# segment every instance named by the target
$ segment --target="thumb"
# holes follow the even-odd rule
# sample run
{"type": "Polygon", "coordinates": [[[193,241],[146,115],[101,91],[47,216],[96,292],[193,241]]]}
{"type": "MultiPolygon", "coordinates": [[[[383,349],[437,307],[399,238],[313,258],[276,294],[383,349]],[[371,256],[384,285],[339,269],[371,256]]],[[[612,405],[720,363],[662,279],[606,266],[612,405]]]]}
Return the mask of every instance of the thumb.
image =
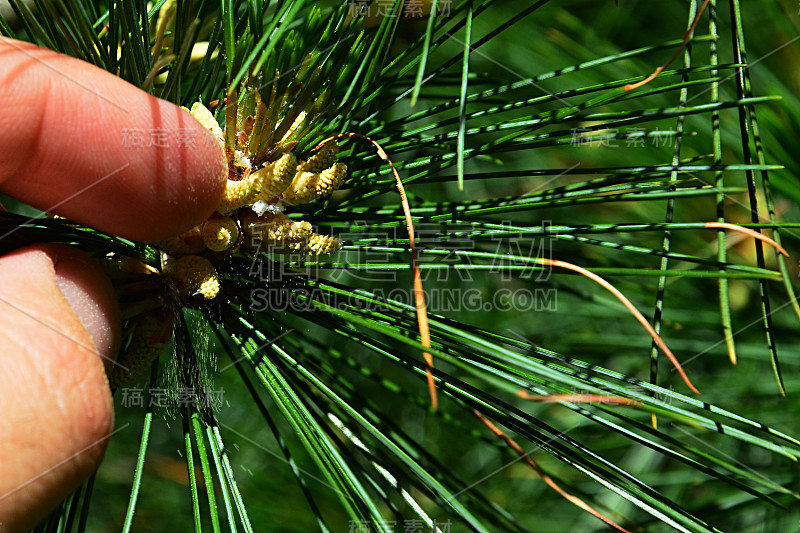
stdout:
{"type": "Polygon", "coordinates": [[[115,357],[119,338],[119,311],[110,282],[98,264],[77,249],[55,245],[37,245],[15,251],[0,258],[0,346],[4,347],[0,362],[0,409],[3,413],[0,422],[0,521],[2,531],[26,531],[31,529],[95,470],[100,461],[113,426],[113,405],[101,358],[115,357]]]}

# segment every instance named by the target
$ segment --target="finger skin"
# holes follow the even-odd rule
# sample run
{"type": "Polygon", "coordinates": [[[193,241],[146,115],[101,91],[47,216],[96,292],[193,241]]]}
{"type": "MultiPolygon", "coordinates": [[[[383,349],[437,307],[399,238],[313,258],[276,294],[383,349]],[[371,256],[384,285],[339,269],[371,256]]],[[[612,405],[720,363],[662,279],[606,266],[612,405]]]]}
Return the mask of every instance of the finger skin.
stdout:
{"type": "Polygon", "coordinates": [[[222,197],[227,173],[224,152],[217,141],[186,110],[150,95],[107,72],[88,63],[27,43],[0,37],[0,98],[3,106],[0,121],[0,191],[43,210],[49,210],[100,230],[135,240],[152,241],[176,235],[202,222],[214,211],[222,197]]]}
{"type": "Polygon", "coordinates": [[[100,271],[99,265],[87,266],[88,256],[73,248],[54,245],[37,245],[15,251],[0,258],[0,378],[0,461],[0,528],[2,532],[28,531],[44,518],[57,504],[76,489],[98,466],[113,426],[113,404],[102,361],[96,352],[91,336],[58,286],[69,285],[70,301],[87,300],[89,311],[81,310],[82,316],[94,316],[96,321],[106,320],[114,338],[106,345],[115,350],[119,340],[119,312],[109,280],[100,271]],[[80,273],[76,267],[82,264],[86,273],[80,273]]]}

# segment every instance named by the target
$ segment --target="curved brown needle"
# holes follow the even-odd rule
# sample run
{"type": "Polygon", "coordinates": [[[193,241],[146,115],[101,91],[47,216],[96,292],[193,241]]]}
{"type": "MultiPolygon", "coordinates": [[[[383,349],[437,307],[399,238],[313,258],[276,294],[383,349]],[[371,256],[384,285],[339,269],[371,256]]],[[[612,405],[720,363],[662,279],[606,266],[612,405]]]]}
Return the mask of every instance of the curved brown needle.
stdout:
{"type": "Polygon", "coordinates": [[[752,229],[730,223],[722,222],[707,222],[705,225],[706,228],[715,229],[726,229],[739,232],[765,242],[777,250],[781,254],[789,258],[788,252],[774,240],[767,236],[752,229]]]}
{"type": "Polygon", "coordinates": [[[563,261],[544,258],[537,258],[533,261],[541,264],[558,267],[576,272],[594,281],[602,286],[617,297],[620,301],[643,326],[648,332],[656,343],[664,352],[689,388],[694,392],[700,394],[691,382],[677,359],[658,334],[644,317],[622,293],[607,281],[599,276],[579,266],[563,261]]]}
{"type": "Polygon", "coordinates": [[[702,14],[711,0],[705,0],[689,28],[684,35],[682,44],[672,57],[663,65],[659,67],[649,76],[643,80],[635,84],[629,84],[625,85],[624,90],[629,91],[640,87],[648,83],[654,79],[676,59],[686,47],[702,14]]]}
{"type": "MultiPolygon", "coordinates": [[[[395,167],[382,147],[375,141],[364,135],[356,133],[345,133],[332,136],[319,143],[312,151],[316,151],[329,141],[344,138],[357,138],[365,140],[372,144],[376,149],[379,157],[389,165],[393,173],[400,196],[409,238],[409,244],[411,259],[411,266],[413,273],[413,281],[416,313],[420,335],[420,343],[425,347],[431,347],[429,324],[426,305],[415,244],[415,233],[409,205],[402,181],[395,167]]],[[[428,352],[423,350],[423,355],[426,365],[427,381],[433,410],[438,409],[438,399],[433,372],[433,356],[428,352]]]]}
{"type": "Polygon", "coordinates": [[[618,531],[625,533],[629,532],[590,506],[579,498],[567,492],[558,485],[550,476],[546,474],[530,456],[530,452],[524,452],[520,445],[479,412],[473,408],[472,413],[477,418],[497,436],[501,439],[519,455],[545,482],[549,486],[567,500],[618,531]]]}
{"type": "Polygon", "coordinates": [[[526,391],[521,390],[517,392],[517,396],[526,400],[547,403],[567,402],[576,403],[620,405],[638,407],[643,404],[639,401],[622,397],[603,395],[584,393],[554,394],[548,395],[532,395],[526,391]]]}

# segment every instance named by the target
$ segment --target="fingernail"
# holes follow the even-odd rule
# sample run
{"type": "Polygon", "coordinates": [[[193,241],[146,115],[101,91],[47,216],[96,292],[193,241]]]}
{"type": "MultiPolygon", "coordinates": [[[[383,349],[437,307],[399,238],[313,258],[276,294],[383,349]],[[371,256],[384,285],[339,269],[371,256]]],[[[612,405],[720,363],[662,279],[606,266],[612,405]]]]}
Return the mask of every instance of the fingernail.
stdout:
{"type": "Polygon", "coordinates": [[[117,300],[110,282],[98,263],[77,250],[60,250],[54,262],[57,286],[84,326],[91,337],[99,356],[103,358],[106,365],[110,364],[111,359],[116,359],[117,344],[119,336],[119,312],[117,300]]]}

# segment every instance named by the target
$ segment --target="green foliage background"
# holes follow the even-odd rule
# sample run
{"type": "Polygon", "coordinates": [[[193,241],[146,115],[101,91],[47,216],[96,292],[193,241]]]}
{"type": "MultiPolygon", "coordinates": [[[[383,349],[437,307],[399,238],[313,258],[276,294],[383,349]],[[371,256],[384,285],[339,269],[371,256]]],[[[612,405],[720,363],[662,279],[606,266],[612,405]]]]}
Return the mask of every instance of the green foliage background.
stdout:
{"type": "MultiPolygon", "coordinates": [[[[607,527],[558,495],[468,412],[473,406],[504,428],[557,483],[631,531],[794,531],[799,524],[800,405],[798,322],[785,286],[796,287],[799,219],[797,175],[799,15],[794,1],[711,2],[720,35],[715,40],[704,13],[690,48],[692,67],[625,94],[620,80],[638,81],[673,54],[690,17],[687,1],[451,2],[448,15],[393,27],[396,16],[351,41],[341,16],[349,7],[336,2],[178,2],[176,43],[189,34],[196,14],[223,58],[191,68],[177,47],[165,83],[150,90],[181,104],[224,97],[226,84],[257,62],[284,71],[313,49],[328,78],[335,106],[299,144],[309,148],[326,135],[347,131],[369,134],[384,146],[404,178],[418,227],[440,223],[422,256],[450,258],[438,263],[423,261],[427,289],[475,289],[487,300],[500,290],[555,289],[558,310],[431,310],[442,408],[430,411],[412,307],[366,308],[363,301],[338,313],[313,300],[314,314],[268,311],[253,317],[246,312],[248,289],[273,283],[248,276],[251,257],[235,257],[225,266],[230,287],[244,288],[219,309],[185,311],[189,336],[209,389],[224,392],[224,404],[212,423],[191,409],[148,412],[118,403],[117,434],[96,477],[49,521],[54,531],[183,530],[348,531],[358,519],[377,527],[381,515],[402,532],[403,520],[420,519],[409,499],[453,531],[600,531],[607,527]],[[702,393],[695,398],[661,355],[658,387],[649,387],[651,340],[618,301],[596,284],[561,270],[530,270],[543,241],[554,258],[581,265],[611,280],[651,321],[663,286],[661,333],[702,393]],[[752,241],[729,234],[727,255],[718,253],[716,232],[702,229],[702,222],[717,220],[717,201],[724,198],[724,221],[750,223],[749,174],[760,192],[766,175],[790,259],[780,265],[767,247],[765,264],[758,264],[752,241]],[[529,403],[513,394],[524,387],[533,394],[606,393],[644,401],[643,407],[529,403]],[[787,397],[779,392],[762,321],[761,287],[770,291],[770,335],[774,338],[787,397]],[[730,313],[739,364],[728,363],[719,298],[720,283],[731,297],[721,307],[730,313]],[[731,12],[741,9],[749,67],[737,67],[731,12]],[[367,455],[329,419],[333,413],[372,450],[367,455]],[[472,28],[467,83],[462,83],[465,22],[472,28]],[[765,161],[759,161],[753,136],[752,108],[757,111],[765,161]],[[714,138],[712,87],[721,95],[719,141],[714,138]],[[737,72],[752,78],[752,94],[737,95],[737,72]],[[418,101],[410,106],[422,56],[427,58],[418,101]],[[459,144],[465,146],[463,191],[457,186],[459,144]],[[373,465],[385,467],[407,493],[399,493],[373,465]],[[721,66],[716,77],[707,65],[715,42],[721,66]],[[576,143],[575,128],[586,128],[594,143],[576,143]],[[252,349],[288,330],[288,334],[259,353],[252,349]],[[542,221],[551,221],[557,232],[541,239],[542,221]],[[461,91],[473,96],[459,113],[461,91]],[[725,166],[712,168],[715,147],[725,166]],[[668,253],[663,252],[665,229],[671,229],[668,253]],[[466,232],[461,244],[451,239],[454,231],[466,232]],[[651,412],[658,416],[658,431],[650,429],[651,412]],[[680,163],[671,168],[678,138],[680,163]],[[491,272],[500,263],[514,275],[491,272]],[[150,432],[140,450],[142,428],[150,432]]],[[[405,230],[391,173],[365,144],[348,143],[344,153],[351,179],[332,200],[301,213],[319,226],[347,234],[345,251],[311,272],[333,282],[322,290],[351,298],[411,285],[405,230]],[[364,268],[396,273],[395,283],[364,280],[364,268]],[[389,235],[375,243],[369,231],[389,235]]],[[[2,32],[89,57],[91,46],[55,38],[79,24],[81,9],[87,21],[102,20],[105,3],[39,1],[26,29],[2,32]],[[48,21],[45,11],[65,21],[63,27],[48,21]]],[[[108,50],[120,39],[123,62],[106,67],[141,85],[154,60],[135,40],[146,10],[143,1],[113,3],[121,33],[99,39],[108,50]]],[[[148,259],[153,249],[50,221],[6,217],[2,224],[22,226],[25,239],[71,242],[99,255],[113,248],[148,259]]],[[[317,286],[299,277],[279,284],[297,289],[317,286]]],[[[160,374],[174,365],[172,354],[163,355],[160,374]]],[[[759,191],[764,227],[773,226],[759,191]]],[[[680,69],[683,55],[668,70],[680,69]]]]}

